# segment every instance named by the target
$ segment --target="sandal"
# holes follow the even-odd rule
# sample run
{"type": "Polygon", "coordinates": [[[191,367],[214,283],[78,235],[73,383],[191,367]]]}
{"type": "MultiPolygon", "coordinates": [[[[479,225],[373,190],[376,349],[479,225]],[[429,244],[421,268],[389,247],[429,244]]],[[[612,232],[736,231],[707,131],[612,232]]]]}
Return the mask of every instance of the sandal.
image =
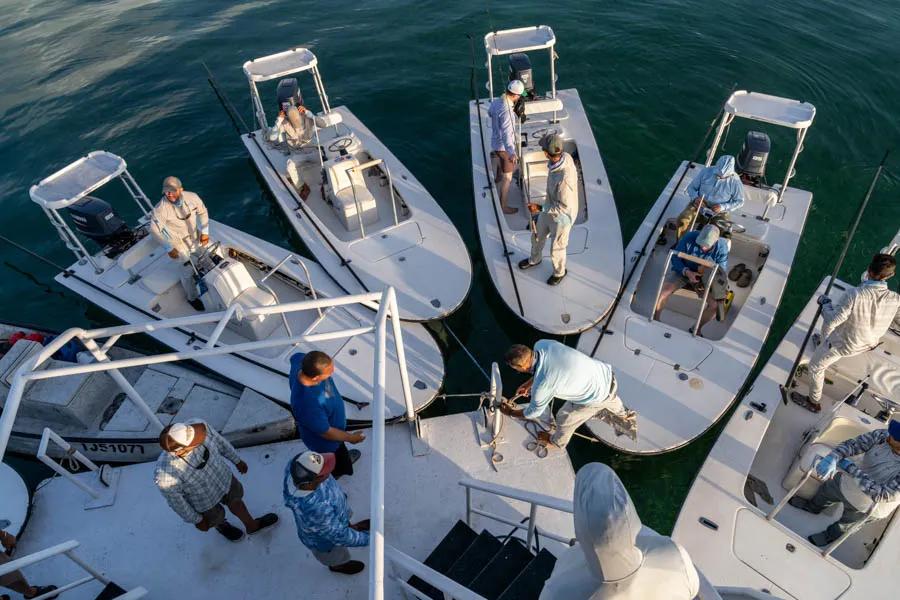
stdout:
{"type": "Polygon", "coordinates": [[[745,268],[740,274],[736,281],[737,287],[741,288],[745,288],[749,286],[752,281],[753,275],[752,269],[745,268]]]}
{"type": "MultiPolygon", "coordinates": [[[[27,599],[35,598],[53,591],[57,589],[57,586],[53,585],[49,585],[47,586],[34,586],[36,591],[34,595],[30,596],[25,596],[23,593],[23,597],[27,599]]],[[[58,597],[58,595],[49,596],[47,600],[52,600],[58,597]]],[[[6,596],[7,600],[10,596],[6,596]]]]}
{"type": "Polygon", "coordinates": [[[729,271],[728,275],[728,279],[732,281],[737,281],[746,267],[745,263],[738,263],[729,271]]]}
{"type": "Polygon", "coordinates": [[[819,413],[822,408],[820,403],[812,402],[809,397],[793,390],[790,394],[790,400],[813,413],[819,413]]]}
{"type": "Polygon", "coordinates": [[[279,519],[275,513],[268,513],[257,519],[258,527],[255,531],[247,534],[249,535],[253,535],[264,529],[273,525],[277,523],[279,519]]]}

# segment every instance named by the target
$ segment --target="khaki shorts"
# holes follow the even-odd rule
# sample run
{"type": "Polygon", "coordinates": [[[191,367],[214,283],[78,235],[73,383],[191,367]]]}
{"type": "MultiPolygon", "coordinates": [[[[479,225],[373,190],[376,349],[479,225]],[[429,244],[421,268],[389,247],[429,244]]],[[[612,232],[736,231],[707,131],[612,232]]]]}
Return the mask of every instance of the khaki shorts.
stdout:
{"type": "Polygon", "coordinates": [[[516,162],[509,155],[506,151],[492,151],[492,162],[495,166],[495,171],[498,173],[513,173],[516,169],[516,162]]]}
{"type": "Polygon", "coordinates": [[[244,493],[243,487],[236,477],[232,476],[230,486],[228,490],[218,503],[211,508],[201,513],[204,519],[209,523],[211,527],[217,527],[225,522],[225,514],[223,506],[226,506],[236,501],[242,500],[244,493]]]}

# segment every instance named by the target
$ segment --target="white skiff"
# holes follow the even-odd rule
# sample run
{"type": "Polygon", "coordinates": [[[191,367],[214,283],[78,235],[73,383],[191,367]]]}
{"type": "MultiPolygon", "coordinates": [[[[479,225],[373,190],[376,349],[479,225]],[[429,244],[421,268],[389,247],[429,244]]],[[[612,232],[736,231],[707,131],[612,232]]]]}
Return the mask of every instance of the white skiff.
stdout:
{"type": "Polygon", "coordinates": [[[629,276],[619,305],[604,324],[608,330],[601,337],[599,326],[583,333],[577,348],[614,366],[622,401],[639,415],[637,440],[616,436],[613,429],[594,419],[587,425],[603,442],[625,453],[654,454],[674,450],[692,441],[706,431],[728,410],[754,364],[778,308],[811,203],[813,194],[787,185],[794,173],[794,164],[816,110],[811,104],[739,90],[726,101],[718,132],[708,154],[707,166],[713,161],[724,130],[737,117],[790,128],[797,131],[797,144],[782,185],[744,184],[745,206],[731,214],[732,225],[729,269],[743,262],[753,273],[749,287],[730,286],[734,296],[723,321],[710,321],[703,329],[703,338],[692,334],[705,301],[695,293],[683,289],[673,294],[658,320],[653,319],[653,309],[676,242],[674,232],[666,226],[689,202],[685,189],[703,165],[685,162],[680,165],[626,249],[629,276]],[[664,245],[655,244],[662,233],[666,236],[664,245]]]}

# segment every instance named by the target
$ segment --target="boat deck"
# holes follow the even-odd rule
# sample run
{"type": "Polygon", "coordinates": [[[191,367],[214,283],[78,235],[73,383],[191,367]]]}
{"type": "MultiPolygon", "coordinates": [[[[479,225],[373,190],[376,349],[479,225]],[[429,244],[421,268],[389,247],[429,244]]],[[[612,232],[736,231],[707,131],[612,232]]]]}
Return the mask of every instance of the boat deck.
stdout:
{"type": "MultiPolygon", "coordinates": [[[[122,467],[115,503],[107,508],[83,510],[85,495],[68,481],[56,477],[36,491],[31,519],[19,543],[19,557],[71,538],[81,542],[78,554],[125,588],[144,586],[153,598],[177,598],[187,590],[202,598],[365,598],[368,582],[367,571],[352,577],[331,574],[298,540],[291,512],[282,504],[283,471],[288,460],[303,449],[302,442],[293,441],[239,450],[250,471],[241,478],[248,507],[255,516],[273,510],[282,520],[273,528],[232,544],[214,532],[202,533],[181,521],[153,485],[153,463],[122,467]]],[[[506,457],[495,472],[490,465],[490,450],[479,447],[482,413],[472,412],[421,421],[431,447],[429,455],[413,457],[409,426],[387,426],[385,444],[385,541],[416,559],[423,561],[458,519],[465,519],[465,491],[457,482],[466,476],[568,499],[573,498],[574,472],[566,452],[556,452],[541,460],[524,448],[530,436],[519,423],[506,420],[504,427],[505,442],[498,449],[506,457]]],[[[354,520],[368,517],[371,445],[366,440],[354,476],[340,479],[355,512],[354,520]]],[[[529,515],[526,504],[472,491],[473,506],[518,521],[529,515]]],[[[27,576],[39,581],[63,581],[79,575],[68,561],[53,560],[28,569],[27,576]]],[[[574,538],[571,515],[539,509],[539,529],[574,538]]],[[[506,534],[511,528],[474,516],[472,526],[506,534]]],[[[95,598],[99,586],[93,583],[69,593],[67,599],[95,598]]],[[[542,537],[542,544],[558,556],[564,545],[542,537]]],[[[386,578],[386,598],[402,597],[401,592],[386,578]]],[[[368,564],[368,549],[356,548],[350,554],[368,564]]]]}

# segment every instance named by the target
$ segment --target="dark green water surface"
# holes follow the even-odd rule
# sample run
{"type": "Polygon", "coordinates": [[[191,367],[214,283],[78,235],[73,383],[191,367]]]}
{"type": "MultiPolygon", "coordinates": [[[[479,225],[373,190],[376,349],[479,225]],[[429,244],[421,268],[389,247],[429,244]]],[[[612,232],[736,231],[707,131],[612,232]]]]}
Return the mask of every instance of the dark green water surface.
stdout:
{"type": "MultiPolygon", "coordinates": [[[[91,150],[105,149],[124,156],[138,182],[156,199],[162,177],[174,173],[205,199],[215,218],[278,244],[299,249],[299,243],[255,177],[254,169],[206,82],[200,60],[206,60],[247,120],[250,116],[247,88],[240,67],[245,60],[302,44],[317,54],[332,106],[347,104],[407,165],[443,206],[467,241],[476,269],[471,298],[449,322],[484,366],[499,358],[509,342],[533,342],[541,336],[518,322],[499,301],[482,264],[472,202],[468,129],[470,54],[466,32],[479,40],[487,30],[544,23],[553,27],[558,37],[559,86],[578,88],[609,172],[625,240],[629,239],[679,162],[689,157],[732,85],[812,102],[819,109],[792,185],[813,191],[814,201],[786,294],[761,360],[767,357],[819,281],[831,268],[847,228],[883,150],[897,143],[900,98],[900,4],[893,0],[692,1],[534,2],[483,3],[392,0],[342,3],[275,0],[231,3],[218,0],[165,1],[3,0],[0,4],[0,232],[63,265],[72,259],[27,193],[29,185],[91,150]]],[[[630,458],[579,438],[569,448],[577,467],[592,460],[610,463],[626,482],[647,525],[669,532],[687,490],[717,434],[717,428],[683,450],[654,458],[630,458]]],[[[53,269],[0,244],[0,318],[58,328],[114,323],[111,318],[52,282],[53,269]]],[[[889,172],[879,186],[842,273],[853,280],[865,265],[867,255],[891,237],[898,227],[898,178],[889,172]]],[[[441,335],[447,359],[447,393],[480,391],[483,379],[457,345],[441,335]]],[[[771,179],[779,180],[793,143],[790,134],[776,134],[771,179]]],[[[429,409],[428,415],[472,409],[471,401],[445,401],[429,409]]],[[[33,478],[40,474],[35,464],[15,460],[15,466],[33,478]]],[[[733,130],[726,149],[737,152],[742,129],[733,130]]]]}

